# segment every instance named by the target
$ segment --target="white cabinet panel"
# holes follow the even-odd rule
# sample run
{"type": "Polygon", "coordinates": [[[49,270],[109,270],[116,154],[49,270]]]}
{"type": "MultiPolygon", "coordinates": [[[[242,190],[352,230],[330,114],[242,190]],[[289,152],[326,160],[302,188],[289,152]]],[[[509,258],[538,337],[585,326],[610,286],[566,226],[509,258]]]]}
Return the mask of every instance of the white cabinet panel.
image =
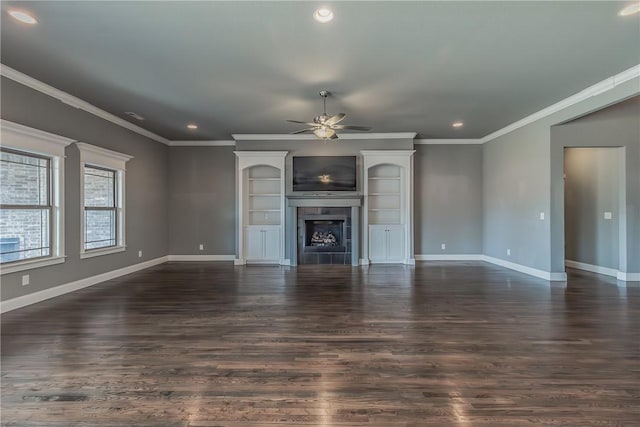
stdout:
{"type": "Polygon", "coordinates": [[[369,256],[371,261],[384,261],[387,256],[387,248],[386,227],[382,226],[370,226],[369,233],[369,256]]]}
{"type": "Polygon", "coordinates": [[[279,258],[280,248],[281,244],[280,239],[280,227],[274,227],[272,228],[266,228],[263,233],[264,243],[264,260],[273,260],[277,261],[279,258]]]}
{"type": "Polygon", "coordinates": [[[405,259],[404,248],[404,226],[388,226],[386,234],[387,234],[387,250],[388,248],[387,259],[390,261],[402,261],[405,259]]]}
{"type": "Polygon", "coordinates": [[[246,227],[245,235],[246,237],[246,258],[249,260],[259,260],[263,259],[264,248],[263,247],[263,232],[262,228],[258,227],[246,227]]]}
{"type": "Polygon", "coordinates": [[[401,262],[405,261],[404,242],[405,227],[401,225],[369,225],[369,258],[372,263],[401,262]]]}
{"type": "Polygon", "coordinates": [[[262,226],[247,226],[245,230],[246,242],[246,257],[247,261],[279,261],[281,244],[280,231],[280,227],[262,226]]]}

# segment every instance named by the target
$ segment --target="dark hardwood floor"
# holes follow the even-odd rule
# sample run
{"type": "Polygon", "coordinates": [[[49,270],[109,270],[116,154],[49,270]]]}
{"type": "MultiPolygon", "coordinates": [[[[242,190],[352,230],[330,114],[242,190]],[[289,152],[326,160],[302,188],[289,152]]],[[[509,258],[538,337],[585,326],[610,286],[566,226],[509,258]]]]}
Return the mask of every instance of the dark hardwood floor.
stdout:
{"type": "Polygon", "coordinates": [[[413,268],[402,266],[376,266],[354,270],[349,266],[235,267],[227,263],[170,263],[2,315],[2,426],[187,426],[193,427],[288,426],[640,426],[640,287],[620,287],[609,277],[571,270],[569,284],[547,282],[484,263],[423,263],[413,268]]]}

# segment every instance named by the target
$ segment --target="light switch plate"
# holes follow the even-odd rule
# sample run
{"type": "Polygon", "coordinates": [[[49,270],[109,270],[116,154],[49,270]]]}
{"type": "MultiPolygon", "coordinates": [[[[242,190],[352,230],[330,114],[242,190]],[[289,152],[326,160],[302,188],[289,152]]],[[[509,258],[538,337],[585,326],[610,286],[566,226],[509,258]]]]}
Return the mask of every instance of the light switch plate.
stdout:
{"type": "Polygon", "coordinates": [[[604,212],[604,219],[607,220],[611,220],[612,218],[612,212],[604,212]]]}
{"type": "Polygon", "coordinates": [[[539,217],[540,220],[544,220],[545,218],[545,214],[544,212],[540,212],[539,217]]]}

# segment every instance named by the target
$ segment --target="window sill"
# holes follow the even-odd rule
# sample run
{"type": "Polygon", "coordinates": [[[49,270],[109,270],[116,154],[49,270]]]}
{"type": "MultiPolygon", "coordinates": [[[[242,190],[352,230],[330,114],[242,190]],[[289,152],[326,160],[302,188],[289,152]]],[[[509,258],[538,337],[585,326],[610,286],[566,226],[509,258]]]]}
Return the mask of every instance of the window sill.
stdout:
{"type": "Polygon", "coordinates": [[[115,246],[117,247],[112,247],[101,249],[96,249],[80,253],[80,258],[83,259],[95,257],[105,255],[126,251],[126,246],[115,246]]]}
{"type": "Polygon", "coordinates": [[[63,263],[65,262],[65,256],[58,256],[54,257],[49,257],[44,259],[40,259],[26,260],[1,266],[0,267],[0,274],[7,274],[27,270],[48,266],[63,263]]]}

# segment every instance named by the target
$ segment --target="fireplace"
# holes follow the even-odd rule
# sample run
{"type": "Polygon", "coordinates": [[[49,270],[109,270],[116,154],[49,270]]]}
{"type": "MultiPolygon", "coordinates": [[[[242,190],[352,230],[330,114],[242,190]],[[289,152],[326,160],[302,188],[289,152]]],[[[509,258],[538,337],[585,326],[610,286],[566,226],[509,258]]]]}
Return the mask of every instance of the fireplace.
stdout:
{"type": "Polygon", "coordinates": [[[298,259],[300,264],[351,264],[351,208],[335,207],[337,208],[328,207],[324,208],[298,208],[298,259]]]}
{"type": "Polygon", "coordinates": [[[320,215],[310,215],[304,217],[304,225],[303,252],[346,252],[346,216],[320,215]]]}

